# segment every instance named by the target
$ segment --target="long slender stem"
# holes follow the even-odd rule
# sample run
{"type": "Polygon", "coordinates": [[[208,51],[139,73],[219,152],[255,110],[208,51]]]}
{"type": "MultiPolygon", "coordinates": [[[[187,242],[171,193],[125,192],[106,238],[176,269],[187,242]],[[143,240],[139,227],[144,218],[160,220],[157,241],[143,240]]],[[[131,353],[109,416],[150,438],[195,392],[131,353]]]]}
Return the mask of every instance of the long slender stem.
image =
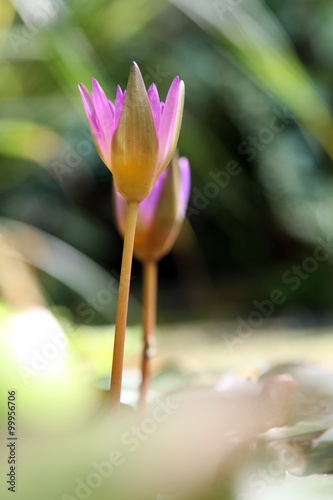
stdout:
{"type": "Polygon", "coordinates": [[[129,294],[131,272],[135,231],[139,203],[135,202],[129,202],[127,206],[127,210],[125,231],[121,271],[119,289],[114,342],[113,359],[111,377],[111,385],[110,390],[112,403],[115,409],[119,409],[120,405],[121,385],[122,381],[123,363],[125,339],[129,294]]]}
{"type": "Polygon", "coordinates": [[[154,355],[155,343],[155,330],[156,318],[157,296],[158,266],[156,260],[146,260],[143,264],[143,326],[144,342],[141,366],[142,377],[139,400],[139,410],[141,414],[145,413],[147,395],[149,382],[150,362],[151,357],[154,355]]]}

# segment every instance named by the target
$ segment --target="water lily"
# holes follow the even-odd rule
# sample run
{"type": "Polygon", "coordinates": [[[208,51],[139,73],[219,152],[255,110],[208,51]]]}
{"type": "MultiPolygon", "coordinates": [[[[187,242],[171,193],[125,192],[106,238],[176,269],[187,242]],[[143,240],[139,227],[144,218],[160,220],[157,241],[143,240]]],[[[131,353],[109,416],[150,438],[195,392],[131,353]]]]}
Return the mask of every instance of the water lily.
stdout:
{"type": "MultiPolygon", "coordinates": [[[[152,192],[139,206],[137,222],[134,243],[134,254],[136,258],[142,261],[151,260],[159,260],[170,251],[179,233],[180,228],[185,216],[190,192],[190,164],[186,157],[179,157],[176,153],[172,160],[157,181],[152,192]]],[[[127,204],[114,186],[114,201],[117,226],[120,232],[124,237],[125,227],[126,212],[127,204]]]]}
{"type": "Polygon", "coordinates": [[[119,85],[114,103],[108,100],[97,80],[93,79],[92,85],[93,89],[91,94],[84,85],[80,83],[79,88],[96,148],[102,160],[112,173],[118,191],[126,201],[135,201],[140,202],[148,196],[159,176],[170,161],[176,149],[182,118],[184,99],[184,82],[177,77],[173,81],[170,87],[164,104],[160,99],[156,85],[153,83],[147,92],[139,67],[133,61],[130,72],[127,88],[124,93],[119,85]]]}
{"type": "MultiPolygon", "coordinates": [[[[150,195],[139,205],[134,244],[134,255],[142,262],[143,268],[143,349],[141,367],[142,378],[140,387],[139,404],[140,413],[144,414],[148,390],[150,357],[154,354],[158,273],[157,262],[170,251],[178,235],[186,213],[190,191],[190,167],[188,159],[184,157],[179,158],[177,152],[157,181],[150,195]]],[[[125,227],[127,204],[114,186],[114,203],[117,226],[121,234],[125,235],[125,227]]]]}
{"type": "Polygon", "coordinates": [[[124,350],[133,249],[136,223],[140,203],[148,197],[160,175],[171,160],[176,148],[182,119],[184,100],[184,83],[176,76],[169,89],[165,103],[161,102],[156,86],[152,84],[147,92],[139,67],[134,61],[131,67],[126,92],[118,86],[114,104],[108,99],[97,81],[93,78],[93,89],[91,94],[82,83],[79,88],[96,148],[102,160],[112,172],[116,188],[127,204],[123,252],[115,329],[114,346],[111,379],[111,399],[115,409],[119,409],[120,403],[124,350]]]}

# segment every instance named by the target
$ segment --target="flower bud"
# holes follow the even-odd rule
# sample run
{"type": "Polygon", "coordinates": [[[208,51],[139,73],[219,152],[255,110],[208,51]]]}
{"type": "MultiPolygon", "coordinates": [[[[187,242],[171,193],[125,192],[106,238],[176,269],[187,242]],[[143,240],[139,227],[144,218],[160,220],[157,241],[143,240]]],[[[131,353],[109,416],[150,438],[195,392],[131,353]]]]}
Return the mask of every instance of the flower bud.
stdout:
{"type": "MultiPolygon", "coordinates": [[[[190,168],[188,159],[184,157],[179,158],[176,153],[172,160],[157,181],[149,197],[142,202],[139,207],[134,246],[134,254],[137,259],[144,261],[148,259],[159,260],[170,251],[178,235],[186,213],[190,190],[190,168]]],[[[121,234],[124,235],[126,211],[126,204],[114,186],[114,196],[116,219],[117,225],[121,234]]]]}
{"type": "Polygon", "coordinates": [[[170,161],[176,149],[181,125],[184,101],[184,83],[177,77],[173,80],[168,93],[165,104],[160,100],[156,86],[152,84],[147,92],[139,67],[134,61],[131,67],[127,89],[123,93],[119,85],[114,104],[108,100],[97,81],[93,78],[93,91],[91,95],[84,85],[79,84],[79,88],[96,148],[102,160],[111,171],[114,177],[114,182],[118,191],[127,202],[142,202],[151,192],[156,181],[170,161]]]}

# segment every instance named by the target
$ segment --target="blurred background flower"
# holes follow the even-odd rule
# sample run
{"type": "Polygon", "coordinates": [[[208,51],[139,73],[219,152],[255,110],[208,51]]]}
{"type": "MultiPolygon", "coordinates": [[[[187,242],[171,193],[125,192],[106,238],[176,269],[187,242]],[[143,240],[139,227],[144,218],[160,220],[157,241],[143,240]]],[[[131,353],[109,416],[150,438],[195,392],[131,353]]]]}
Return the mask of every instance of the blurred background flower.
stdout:
{"type": "MultiPolygon", "coordinates": [[[[172,160],[158,179],[150,196],[143,201],[139,206],[134,245],[134,254],[136,258],[142,261],[151,260],[157,261],[164,257],[171,249],[176,240],[184,220],[186,214],[190,191],[190,167],[188,159],[184,157],[179,158],[178,154],[175,154],[172,160]]],[[[121,235],[124,237],[126,213],[127,208],[126,203],[113,184],[113,190],[116,224],[121,235]]]]}

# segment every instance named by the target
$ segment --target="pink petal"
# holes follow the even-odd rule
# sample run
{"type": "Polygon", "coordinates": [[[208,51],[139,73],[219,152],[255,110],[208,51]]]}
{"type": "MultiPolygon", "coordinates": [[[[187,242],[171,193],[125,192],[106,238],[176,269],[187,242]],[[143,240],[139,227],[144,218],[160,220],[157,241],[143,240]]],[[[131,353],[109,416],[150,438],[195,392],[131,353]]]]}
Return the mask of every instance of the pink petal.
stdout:
{"type": "Polygon", "coordinates": [[[158,133],[160,150],[159,153],[159,159],[161,160],[167,156],[172,139],[173,135],[175,122],[177,114],[180,84],[179,77],[176,77],[173,81],[170,87],[166,100],[161,119],[160,126],[158,133]]]}
{"type": "Polygon", "coordinates": [[[109,157],[109,153],[106,149],[105,140],[99,129],[99,122],[93,102],[92,98],[89,92],[83,84],[79,84],[79,89],[84,106],[88,120],[89,125],[94,142],[97,150],[100,156],[104,163],[108,166],[110,163],[109,157]]]}
{"type": "Polygon", "coordinates": [[[113,124],[114,118],[108,101],[103,90],[100,86],[96,79],[93,78],[93,92],[92,96],[95,110],[97,117],[99,128],[100,135],[102,136],[107,154],[110,154],[112,134],[114,125],[113,124]]]}
{"type": "Polygon", "coordinates": [[[114,128],[116,129],[118,125],[121,113],[123,106],[126,90],[123,93],[121,88],[118,84],[117,89],[115,101],[115,115],[114,128]]]}
{"type": "Polygon", "coordinates": [[[158,132],[160,124],[161,114],[161,106],[158,91],[156,85],[153,83],[150,87],[147,93],[150,103],[155,123],[156,129],[157,133],[158,132]]]}
{"type": "Polygon", "coordinates": [[[85,86],[81,83],[79,83],[78,86],[80,93],[84,106],[89,123],[90,127],[94,129],[97,133],[98,132],[98,128],[96,118],[96,114],[93,103],[90,93],[85,86]]]}
{"type": "Polygon", "coordinates": [[[160,176],[155,184],[154,188],[148,197],[140,203],[139,207],[138,218],[138,224],[142,224],[145,228],[147,230],[152,223],[154,218],[163,188],[167,171],[165,170],[160,176]]]}
{"type": "Polygon", "coordinates": [[[178,212],[177,216],[179,220],[184,219],[189,200],[191,181],[191,176],[190,165],[189,160],[185,157],[180,157],[178,162],[180,171],[180,190],[179,195],[178,212]]]}
{"type": "Polygon", "coordinates": [[[115,111],[115,107],[113,103],[109,100],[108,101],[111,111],[113,117],[114,119],[115,111]]]}
{"type": "Polygon", "coordinates": [[[113,181],[113,195],[115,211],[115,217],[118,229],[122,237],[124,237],[125,231],[126,218],[127,204],[126,202],[117,190],[115,186],[115,183],[113,181]]]}
{"type": "Polygon", "coordinates": [[[92,85],[93,89],[92,96],[94,107],[97,115],[100,120],[101,121],[105,119],[105,115],[110,123],[110,114],[112,119],[113,118],[111,110],[109,103],[110,102],[107,98],[102,88],[94,77],[92,80],[92,85]]]}

